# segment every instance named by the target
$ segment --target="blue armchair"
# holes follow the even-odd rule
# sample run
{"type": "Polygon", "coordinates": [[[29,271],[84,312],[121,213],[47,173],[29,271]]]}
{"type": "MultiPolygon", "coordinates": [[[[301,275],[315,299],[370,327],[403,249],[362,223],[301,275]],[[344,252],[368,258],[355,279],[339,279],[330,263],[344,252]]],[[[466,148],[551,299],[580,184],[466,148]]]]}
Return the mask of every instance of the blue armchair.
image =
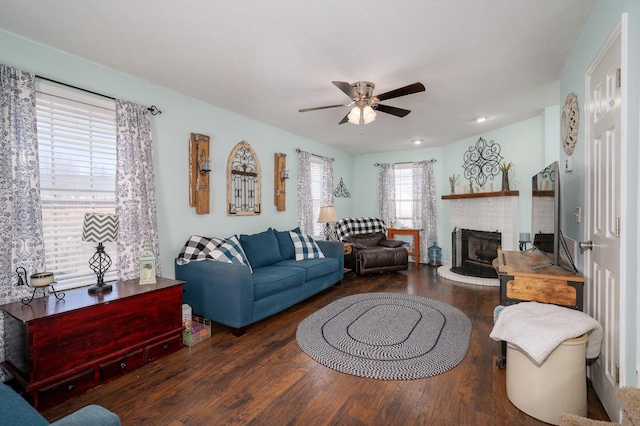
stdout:
{"type": "MultiPolygon", "coordinates": [[[[10,387],[0,382],[0,425],[7,426],[37,426],[50,424],[43,416],[24,399],[10,387]]],[[[102,407],[95,405],[89,405],[78,410],[51,424],[56,426],[120,426],[121,423],[118,416],[102,407]]]]}

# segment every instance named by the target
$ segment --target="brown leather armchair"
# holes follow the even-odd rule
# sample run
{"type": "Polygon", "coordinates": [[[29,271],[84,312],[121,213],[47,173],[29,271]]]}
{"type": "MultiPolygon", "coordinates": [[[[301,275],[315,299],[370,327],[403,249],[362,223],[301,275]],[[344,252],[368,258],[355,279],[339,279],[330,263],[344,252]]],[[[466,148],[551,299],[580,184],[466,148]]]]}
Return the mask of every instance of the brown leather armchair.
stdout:
{"type": "Polygon", "coordinates": [[[358,275],[397,271],[408,269],[408,252],[401,241],[387,239],[384,233],[380,232],[373,232],[375,233],[353,234],[345,238],[344,241],[354,243],[350,261],[352,266],[358,275]]]}

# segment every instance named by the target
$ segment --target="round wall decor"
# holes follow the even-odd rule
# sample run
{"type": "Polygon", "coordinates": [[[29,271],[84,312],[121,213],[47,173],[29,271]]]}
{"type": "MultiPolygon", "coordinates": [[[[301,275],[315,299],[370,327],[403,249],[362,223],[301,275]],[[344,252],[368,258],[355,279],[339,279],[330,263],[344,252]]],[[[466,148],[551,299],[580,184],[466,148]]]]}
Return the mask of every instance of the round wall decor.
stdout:
{"type": "Polygon", "coordinates": [[[571,92],[567,97],[563,106],[561,122],[561,137],[564,151],[569,156],[571,156],[574,150],[577,140],[579,121],[579,110],[576,96],[571,92]]]}

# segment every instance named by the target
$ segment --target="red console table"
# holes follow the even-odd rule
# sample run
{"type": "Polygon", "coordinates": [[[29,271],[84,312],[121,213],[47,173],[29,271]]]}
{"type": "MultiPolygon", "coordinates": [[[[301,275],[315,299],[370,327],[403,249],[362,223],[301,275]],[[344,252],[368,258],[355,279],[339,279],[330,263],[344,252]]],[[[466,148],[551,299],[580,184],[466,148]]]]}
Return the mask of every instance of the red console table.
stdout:
{"type": "Polygon", "coordinates": [[[53,296],[35,299],[28,305],[16,302],[0,306],[4,313],[5,341],[5,361],[1,364],[16,380],[34,407],[45,409],[84,392],[100,384],[138,368],[149,362],[179,350],[182,346],[182,336],[181,303],[183,282],[159,277],[156,284],[140,285],[138,279],[114,283],[112,292],[89,294],[86,288],[67,291],[64,299],[56,300],[53,296]]]}

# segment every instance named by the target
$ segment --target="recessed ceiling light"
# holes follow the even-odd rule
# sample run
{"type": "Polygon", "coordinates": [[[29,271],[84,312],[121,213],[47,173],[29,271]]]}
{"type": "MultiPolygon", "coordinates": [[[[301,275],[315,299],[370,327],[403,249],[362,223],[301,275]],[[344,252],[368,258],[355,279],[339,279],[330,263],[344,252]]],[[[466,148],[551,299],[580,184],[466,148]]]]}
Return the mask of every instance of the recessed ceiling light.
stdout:
{"type": "Polygon", "coordinates": [[[485,116],[480,116],[482,117],[478,117],[474,120],[478,123],[480,123],[485,121],[489,118],[485,116]]]}
{"type": "Polygon", "coordinates": [[[412,139],[411,141],[413,144],[418,145],[422,143],[423,141],[423,139],[412,139]]]}

